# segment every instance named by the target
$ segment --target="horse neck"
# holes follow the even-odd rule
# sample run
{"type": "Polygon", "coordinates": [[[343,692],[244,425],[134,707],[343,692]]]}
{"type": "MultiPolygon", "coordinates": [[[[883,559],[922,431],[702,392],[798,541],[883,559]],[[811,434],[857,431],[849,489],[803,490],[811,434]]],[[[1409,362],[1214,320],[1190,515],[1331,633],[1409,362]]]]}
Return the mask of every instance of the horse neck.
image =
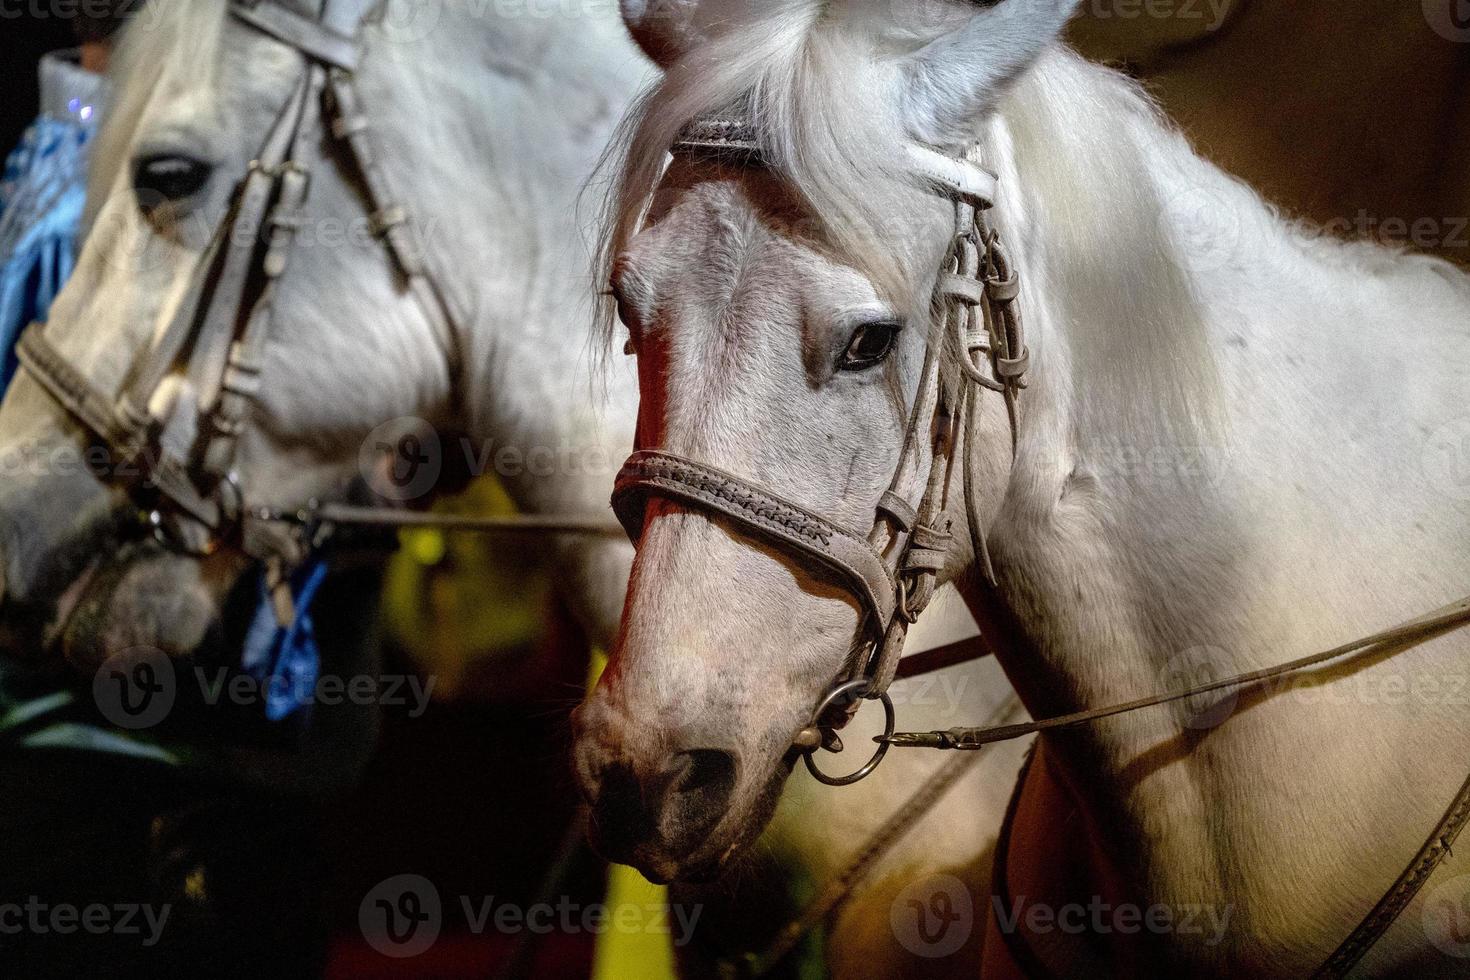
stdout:
{"type": "MultiPolygon", "coordinates": [[[[1021,272],[1035,368],[1023,400],[1019,453],[990,521],[1001,596],[1018,622],[1027,649],[1002,652],[1002,661],[1034,715],[1101,706],[1285,661],[1392,625],[1456,598],[1470,582],[1470,514],[1420,477],[1425,430],[1458,414],[1456,390],[1464,390],[1470,288],[1441,264],[1396,259],[1370,248],[1296,240],[1254,193],[1196,157],[1125,82],[1059,52],[1019,86],[990,129],[988,159],[1008,189],[996,217],[1021,272]],[[1381,336],[1406,327],[1396,291],[1417,304],[1416,340],[1460,367],[1382,351],[1381,336]],[[1403,392],[1372,371],[1416,379],[1414,418],[1404,418],[1403,392]]],[[[1105,811],[1100,825],[1118,827],[1158,890],[1178,896],[1227,892],[1216,868],[1232,867],[1243,889],[1272,876],[1260,840],[1353,839],[1351,829],[1327,833],[1315,821],[1348,811],[1361,839],[1387,840],[1387,879],[1422,840],[1421,827],[1406,828],[1404,801],[1429,824],[1462,777],[1456,765],[1442,788],[1363,781],[1362,758],[1387,758],[1455,728],[1450,706],[1407,699],[1313,699],[1278,690],[1257,702],[1227,702],[1217,725],[1190,727],[1200,704],[1156,708],[1050,740],[1086,805],[1105,811]],[[1266,800],[1249,813],[1240,804],[1262,772],[1290,773],[1297,806],[1266,800]],[[1179,817],[1147,841],[1142,829],[1159,811],[1179,817]],[[1371,732],[1363,731],[1363,710],[1375,713],[1371,732]]],[[[1466,656],[1461,635],[1413,651],[1421,670],[1466,656]]],[[[1318,851],[1298,847],[1287,861],[1305,884],[1321,883],[1318,851]]],[[[1470,750],[1470,736],[1456,734],[1454,752],[1470,750]]],[[[1402,671],[1394,660],[1363,674],[1402,671]]],[[[970,461],[975,473],[996,461],[970,461]]]]}
{"type": "Polygon", "coordinates": [[[612,10],[580,16],[498,17],[493,3],[438,4],[442,21],[431,34],[432,44],[383,44],[381,61],[370,43],[364,101],[389,118],[383,145],[395,147],[384,164],[414,213],[430,223],[423,237],[429,265],[446,285],[463,318],[462,416],[454,420],[468,435],[472,466],[494,467],[522,506],[539,511],[603,507],[612,478],[612,462],[585,463],[588,455],[611,459],[631,446],[636,393],[628,372],[612,371],[603,403],[595,369],[594,304],[586,230],[576,201],[620,115],[644,79],[647,67],[612,10]],[[556,453],[553,478],[528,476],[527,456],[556,453]]]}

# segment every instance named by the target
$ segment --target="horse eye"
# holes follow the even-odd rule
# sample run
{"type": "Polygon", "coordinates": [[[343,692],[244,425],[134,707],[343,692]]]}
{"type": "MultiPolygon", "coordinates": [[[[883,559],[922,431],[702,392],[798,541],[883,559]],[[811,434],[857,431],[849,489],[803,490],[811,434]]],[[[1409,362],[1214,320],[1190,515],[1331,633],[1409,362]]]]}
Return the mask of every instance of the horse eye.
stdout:
{"type": "Polygon", "coordinates": [[[198,193],[207,183],[213,172],[213,166],[195,158],[177,155],[153,155],[142,159],[135,165],[133,184],[140,206],[146,211],[166,202],[178,202],[198,193]]]}
{"type": "Polygon", "coordinates": [[[839,369],[845,371],[860,371],[873,367],[886,359],[894,349],[902,324],[894,322],[879,321],[861,325],[853,335],[841,358],[839,369]]]}
{"type": "Polygon", "coordinates": [[[635,356],[637,352],[636,338],[640,328],[636,315],[617,284],[613,283],[602,293],[615,303],[618,320],[628,329],[630,335],[624,346],[624,354],[630,356],[635,356]]]}

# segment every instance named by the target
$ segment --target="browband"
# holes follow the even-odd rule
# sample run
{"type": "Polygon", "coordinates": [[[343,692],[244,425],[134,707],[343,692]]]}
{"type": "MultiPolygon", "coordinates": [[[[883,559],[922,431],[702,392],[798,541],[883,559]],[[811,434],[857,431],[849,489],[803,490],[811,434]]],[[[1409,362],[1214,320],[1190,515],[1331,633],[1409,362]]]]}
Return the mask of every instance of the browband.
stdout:
{"type": "MultiPolygon", "coordinates": [[[[762,166],[766,163],[756,130],[748,120],[734,114],[697,120],[683,130],[671,149],[674,154],[708,158],[721,162],[762,166]]],[[[993,206],[998,194],[998,176],[989,170],[964,160],[952,157],[918,143],[909,143],[906,149],[912,172],[941,193],[964,200],[978,209],[987,209],[993,206]]]]}

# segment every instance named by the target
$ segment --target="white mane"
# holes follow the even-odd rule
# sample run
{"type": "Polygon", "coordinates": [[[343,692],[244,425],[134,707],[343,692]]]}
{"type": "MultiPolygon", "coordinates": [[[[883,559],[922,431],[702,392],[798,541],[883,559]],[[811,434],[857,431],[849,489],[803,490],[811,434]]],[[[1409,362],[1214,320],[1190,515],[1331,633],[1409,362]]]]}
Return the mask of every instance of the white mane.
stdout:
{"type": "MultiPolygon", "coordinates": [[[[966,155],[1001,174],[1002,234],[1015,243],[1025,238],[1035,251],[1023,273],[1031,289],[1049,289],[1049,280],[1064,276],[1067,328],[1074,341],[1103,356],[1079,359],[1108,365],[1108,374],[1074,379],[1077,386],[1112,393],[1096,405],[1111,416],[1122,411],[1131,431],[1152,432],[1163,425],[1170,444],[1198,445],[1211,426],[1217,387],[1202,310],[1162,215],[1169,206],[1148,176],[1159,133],[1183,147],[1139,86],[1117,73],[1091,65],[1059,45],[1012,83],[966,155]]],[[[822,17],[823,4],[799,0],[746,26],[733,14],[726,29],[677,63],[624,124],[621,170],[609,200],[602,254],[604,273],[636,232],[663,169],[667,150],[685,124],[747,98],[763,154],[773,170],[797,190],[845,260],[862,270],[902,309],[927,310],[932,270],[921,257],[937,243],[912,241],[912,229],[891,219],[917,184],[904,167],[903,144],[911,139],[901,115],[903,80],[898,60],[875,52],[846,22],[822,17]]]]}

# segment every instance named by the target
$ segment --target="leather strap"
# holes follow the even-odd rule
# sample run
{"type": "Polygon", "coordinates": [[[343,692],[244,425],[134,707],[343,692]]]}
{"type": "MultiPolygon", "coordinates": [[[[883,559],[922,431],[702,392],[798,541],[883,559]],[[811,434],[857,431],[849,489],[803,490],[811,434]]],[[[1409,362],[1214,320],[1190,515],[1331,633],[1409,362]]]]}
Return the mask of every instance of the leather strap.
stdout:
{"type": "MultiPolygon", "coordinates": [[[[849,860],[798,916],[787,923],[772,942],[758,953],[748,953],[737,963],[723,962],[721,974],[753,979],[767,976],[780,966],[803,939],[817,929],[850,899],[855,888],[873,869],[951,789],[979,761],[979,757],[960,756],[937,769],[853,854],[849,860]]],[[[995,711],[991,717],[998,722],[1023,711],[1018,699],[1012,694],[995,711]]]]}
{"type": "Polygon", "coordinates": [[[1426,615],[1364,638],[1273,667],[1243,673],[1224,680],[1203,684],[1181,691],[1144,697],[1122,703],[1016,725],[985,728],[956,728],[943,731],[899,733],[883,737],[882,741],[896,746],[957,750],[973,750],[992,743],[1011,740],[1050,730],[1078,727],[1098,720],[1226,689],[1236,689],[1338,660],[1349,662],[1401,645],[1406,649],[1448,632],[1470,626],[1470,596],[1426,615]]]}
{"type": "Polygon", "coordinates": [[[296,49],[315,62],[347,71],[355,71],[358,65],[360,54],[357,40],[330,28],[315,19],[309,18],[273,0],[233,0],[229,10],[234,17],[259,31],[296,49]]]}
{"type": "MultiPolygon", "coordinates": [[[[224,250],[224,257],[208,289],[209,302],[190,331],[195,340],[187,371],[198,393],[200,411],[207,414],[215,408],[231,344],[237,339],[237,325],[245,311],[248,323],[247,299],[257,267],[256,256],[260,239],[267,231],[267,216],[283,182],[284,172],[309,108],[311,91],[310,73],[305,73],[288,99],[268,139],[251,165],[238,193],[238,203],[224,250]]],[[[173,360],[162,368],[167,373],[173,360]]]]}
{"type": "MultiPolygon", "coordinates": [[[[195,382],[201,394],[200,409],[206,414],[209,431],[203,447],[202,469],[214,479],[227,479],[234,465],[236,448],[248,411],[258,391],[262,364],[274,324],[275,300],[279,282],[287,270],[297,234],[304,222],[303,214],[312,179],[304,163],[308,142],[318,131],[312,114],[319,107],[326,76],[322,65],[309,62],[301,90],[289,148],[285,152],[285,159],[275,164],[275,197],[266,226],[256,232],[265,239],[265,252],[259,266],[260,281],[238,337],[204,363],[203,382],[195,382]]],[[[244,291],[240,295],[240,309],[245,309],[244,291]]]]}
{"type": "Polygon", "coordinates": [[[16,346],[16,353],[21,364],[64,410],[116,452],[135,443],[137,432],[116,417],[111,399],[104,395],[84,376],[71,365],[46,339],[43,324],[35,322],[23,332],[16,346]]]}
{"type": "Polygon", "coordinates": [[[910,165],[916,174],[929,181],[944,194],[967,202],[977,209],[983,210],[992,207],[998,196],[998,178],[996,174],[966,161],[951,157],[919,144],[910,144],[906,147],[910,165]]]}
{"type": "Polygon", "coordinates": [[[744,166],[763,165],[763,157],[758,137],[746,113],[738,112],[725,115],[699,119],[686,126],[671,148],[672,153],[708,158],[744,166]]]}
{"type": "Polygon", "coordinates": [[[1443,817],[1407,868],[1379,902],[1317,972],[1313,974],[1314,980],[1339,980],[1352,970],[1405,910],[1447,856],[1459,835],[1470,820],[1470,777],[1465,782],[1443,817]]]}
{"type": "Polygon", "coordinates": [[[635,545],[641,535],[649,495],[671,498],[711,513],[735,519],[742,531],[758,534],[811,565],[815,563],[843,577],[874,622],[885,625],[892,620],[895,608],[896,585],[881,556],[875,552],[861,533],[828,520],[745,479],[673,453],[646,450],[634,453],[617,477],[612,500],[614,510],[635,545]]]}
{"type": "MultiPolygon", "coordinates": [[[[674,153],[713,158],[738,165],[763,165],[764,159],[758,135],[747,114],[738,112],[698,120],[686,126],[671,148],[674,153]]],[[[911,173],[931,184],[932,188],[944,195],[964,200],[980,210],[992,207],[998,195],[998,175],[967,161],[955,158],[919,144],[907,144],[906,149],[911,173]]]]}
{"type": "Polygon", "coordinates": [[[455,309],[448,294],[428,271],[419,243],[418,231],[408,211],[400,205],[383,170],[351,74],[333,70],[328,82],[332,95],[332,134],[347,146],[363,183],[365,197],[374,233],[385,245],[427,319],[449,367],[449,374],[454,390],[458,392],[463,363],[459,326],[465,320],[455,309]]]}
{"type": "Polygon", "coordinates": [[[626,532],[621,523],[599,516],[582,514],[530,514],[490,517],[372,507],[362,507],[328,503],[291,513],[267,510],[259,510],[252,516],[263,522],[294,524],[316,528],[352,527],[357,528],[395,529],[405,528],[430,529],[447,532],[486,533],[559,534],[622,537],[626,532]]]}

